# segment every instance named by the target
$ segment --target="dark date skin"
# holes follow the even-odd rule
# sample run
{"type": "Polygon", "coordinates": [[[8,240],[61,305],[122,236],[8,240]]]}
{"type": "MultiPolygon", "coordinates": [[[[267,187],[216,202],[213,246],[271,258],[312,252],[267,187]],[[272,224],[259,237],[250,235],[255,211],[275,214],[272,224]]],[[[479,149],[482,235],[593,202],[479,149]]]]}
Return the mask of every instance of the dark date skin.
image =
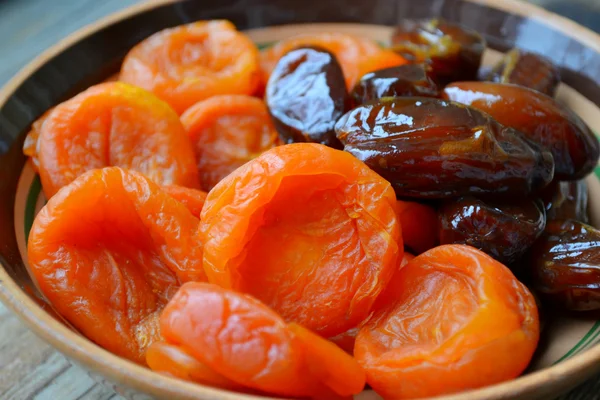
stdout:
{"type": "Polygon", "coordinates": [[[476,108],[489,114],[501,124],[512,127],[522,132],[532,140],[551,151],[555,164],[555,179],[560,180],[575,180],[580,179],[590,173],[598,162],[600,151],[598,140],[582,119],[570,110],[560,105],[553,99],[537,91],[516,85],[485,82],[456,82],[443,89],[442,98],[458,102],[476,108]]]}
{"type": "Polygon", "coordinates": [[[439,19],[429,20],[403,20],[394,32],[391,40],[393,49],[404,57],[416,63],[426,63],[430,65],[437,82],[442,86],[450,82],[461,80],[471,80],[476,79],[477,74],[486,45],[485,40],[476,32],[463,26],[439,19]]]}
{"type": "Polygon", "coordinates": [[[583,179],[578,181],[568,181],[554,182],[543,190],[541,197],[544,202],[548,220],[572,219],[580,222],[587,223],[589,219],[587,210],[588,206],[588,194],[587,185],[583,179]]]}
{"type": "Polygon", "coordinates": [[[532,247],[529,253],[529,264],[532,272],[531,277],[533,287],[543,299],[567,310],[581,311],[600,310],[600,231],[588,225],[572,220],[556,220],[548,222],[545,232],[532,247]]]}
{"type": "Polygon", "coordinates": [[[553,176],[553,162],[551,154],[526,138],[514,129],[502,126],[485,113],[454,102],[422,97],[384,98],[358,107],[343,116],[336,125],[337,136],[344,145],[344,150],[354,155],[391,183],[398,196],[426,199],[450,198],[467,195],[491,195],[505,197],[522,197],[538,191],[549,183],[553,176]]]}
{"type": "Polygon", "coordinates": [[[514,48],[505,55],[502,60],[483,77],[484,80],[500,83],[512,83],[532,89],[553,97],[560,82],[560,73],[557,67],[548,59],[539,55],[514,48]]]}
{"type": "Polygon", "coordinates": [[[427,64],[406,64],[401,66],[384,69],[369,73],[363,76],[353,89],[350,94],[353,105],[357,106],[366,102],[386,97],[418,96],[431,97],[439,97],[440,91],[432,76],[431,69],[427,64]]]}
{"type": "Polygon", "coordinates": [[[334,55],[323,49],[311,47],[307,47],[290,51],[281,58],[270,76],[266,89],[265,99],[270,113],[280,137],[284,143],[305,142],[311,142],[323,144],[338,149],[342,147],[335,135],[334,127],[335,123],[344,113],[347,102],[347,92],[344,76],[340,66],[334,55]]]}
{"type": "Polygon", "coordinates": [[[525,200],[515,203],[485,201],[474,197],[462,197],[443,204],[438,211],[440,244],[466,244],[478,248],[502,263],[509,266],[516,263],[542,233],[546,224],[545,211],[541,202],[536,200],[525,200]]]}

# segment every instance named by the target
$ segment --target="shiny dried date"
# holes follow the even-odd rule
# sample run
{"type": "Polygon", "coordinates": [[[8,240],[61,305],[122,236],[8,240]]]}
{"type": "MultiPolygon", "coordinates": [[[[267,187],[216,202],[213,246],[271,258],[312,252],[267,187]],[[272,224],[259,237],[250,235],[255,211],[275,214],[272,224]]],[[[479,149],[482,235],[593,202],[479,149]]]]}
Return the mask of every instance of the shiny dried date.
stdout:
{"type": "Polygon", "coordinates": [[[278,133],[284,143],[303,142],[312,142],[319,143],[336,148],[341,148],[341,144],[336,138],[334,130],[335,122],[344,114],[347,96],[346,84],[342,70],[334,55],[323,49],[307,47],[293,50],[284,55],[278,62],[270,77],[266,87],[266,102],[278,133]]]}
{"type": "Polygon", "coordinates": [[[544,202],[548,220],[571,219],[588,224],[588,192],[587,185],[583,179],[578,181],[568,181],[554,182],[543,190],[541,197],[544,202]]]}
{"type": "Polygon", "coordinates": [[[355,106],[362,104],[369,101],[387,97],[417,96],[432,97],[439,97],[440,93],[437,85],[434,81],[431,72],[431,68],[424,64],[406,64],[401,66],[384,69],[369,73],[363,76],[350,93],[351,100],[355,106]]]}
{"type": "Polygon", "coordinates": [[[483,79],[494,82],[515,84],[536,90],[549,96],[553,97],[560,82],[560,73],[557,67],[548,59],[537,54],[528,52],[515,48],[508,52],[502,59],[483,79]]]}
{"type": "Polygon", "coordinates": [[[600,309],[600,231],[588,225],[572,220],[557,220],[548,222],[545,232],[532,247],[529,253],[529,264],[532,269],[532,283],[533,287],[543,299],[568,310],[583,311],[596,310],[600,309]]]}
{"type": "Polygon", "coordinates": [[[392,35],[392,46],[394,50],[406,58],[415,62],[424,62],[430,65],[437,82],[442,86],[450,82],[460,80],[471,80],[476,79],[477,73],[486,44],[481,35],[474,31],[463,26],[439,19],[429,20],[403,20],[392,35]]]}
{"type": "Polygon", "coordinates": [[[554,158],[555,165],[555,177],[559,180],[573,180],[580,179],[592,171],[598,160],[600,149],[598,140],[581,118],[571,111],[563,107],[551,98],[537,91],[516,85],[485,82],[458,82],[447,86],[442,93],[443,98],[465,104],[486,112],[503,125],[512,127],[524,133],[532,140],[550,150],[554,158]]]}
{"type": "Polygon", "coordinates": [[[422,97],[403,97],[399,98],[386,98],[357,107],[343,116],[336,125],[337,136],[344,145],[344,149],[361,160],[391,183],[398,196],[418,198],[448,198],[467,195],[524,196],[535,192],[547,185],[553,178],[553,162],[551,154],[530,141],[514,129],[502,126],[485,113],[454,102],[422,97]]]}
{"type": "Polygon", "coordinates": [[[473,197],[463,197],[447,202],[438,210],[440,244],[467,244],[479,249],[506,265],[513,265],[529,248],[542,233],[545,227],[546,221],[545,211],[541,202],[536,200],[526,200],[516,203],[484,201],[473,197]]]}

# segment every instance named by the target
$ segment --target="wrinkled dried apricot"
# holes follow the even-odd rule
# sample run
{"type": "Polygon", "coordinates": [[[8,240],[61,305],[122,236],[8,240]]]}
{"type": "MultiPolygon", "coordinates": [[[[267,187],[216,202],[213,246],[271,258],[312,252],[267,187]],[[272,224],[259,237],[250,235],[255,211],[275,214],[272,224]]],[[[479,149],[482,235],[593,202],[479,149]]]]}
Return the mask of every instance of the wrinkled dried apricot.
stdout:
{"type": "Polygon", "coordinates": [[[373,302],[395,270],[397,257],[402,257],[400,230],[395,212],[396,199],[390,184],[350,154],[318,144],[296,143],[271,149],[238,169],[221,181],[209,194],[201,215],[201,234],[204,244],[204,267],[210,282],[254,295],[283,316],[287,321],[296,322],[327,337],[341,333],[355,326],[367,316],[373,302]]]}
{"type": "Polygon", "coordinates": [[[422,253],[434,247],[438,239],[437,226],[438,217],[435,209],[430,206],[412,201],[407,201],[397,200],[397,211],[401,229],[404,245],[417,254],[422,253]]]}
{"type": "Polygon", "coordinates": [[[283,319],[272,310],[251,296],[222,288],[213,284],[191,282],[183,285],[166,307],[160,321],[161,331],[167,342],[176,344],[202,364],[229,380],[245,386],[278,395],[314,397],[325,387],[342,396],[359,393],[363,389],[365,380],[364,373],[354,359],[324,339],[300,326],[292,324],[287,325],[283,319]]]}
{"type": "Polygon", "coordinates": [[[95,85],[71,99],[55,107],[41,126],[38,149],[39,171],[44,192],[48,198],[87,170],[109,166],[116,166],[134,170],[142,173],[161,185],[176,184],[191,187],[198,187],[198,178],[195,159],[189,140],[178,117],[169,106],[145,90],[120,82],[113,82],[95,85]]]}
{"type": "Polygon", "coordinates": [[[198,162],[198,169],[203,189],[208,191],[227,175],[240,166],[267,150],[278,145],[278,135],[274,127],[265,105],[262,100],[254,97],[242,95],[219,95],[197,103],[191,107],[181,116],[181,120],[194,146],[198,162]]]}
{"type": "Polygon", "coordinates": [[[235,26],[227,20],[213,20],[197,22],[164,30],[154,34],[137,45],[127,54],[121,69],[120,80],[130,83],[149,90],[168,103],[180,114],[197,102],[218,94],[253,94],[260,82],[260,73],[257,48],[249,38],[236,30],[235,26]]]}
{"type": "Polygon", "coordinates": [[[168,186],[163,186],[162,190],[183,204],[196,218],[200,218],[200,214],[207,196],[206,192],[199,190],[176,185],[170,185],[168,186]]]}
{"type": "Polygon", "coordinates": [[[181,204],[162,191],[157,185],[138,173],[112,167],[90,171],[80,176],[53,196],[36,217],[29,236],[28,255],[30,269],[42,292],[60,314],[90,339],[113,353],[137,362],[143,363],[145,348],[159,336],[157,316],[182,282],[206,280],[202,265],[201,245],[196,236],[199,221],[181,204]]]}
{"type": "Polygon", "coordinates": [[[361,76],[369,72],[385,68],[401,65],[407,62],[403,57],[391,51],[383,49],[375,42],[366,38],[358,37],[340,33],[315,33],[313,34],[303,34],[282,40],[272,46],[260,52],[260,64],[264,75],[263,80],[267,82],[269,76],[279,60],[283,55],[296,48],[309,46],[320,47],[334,54],[342,68],[348,89],[352,88],[361,76]]]}
{"type": "Polygon", "coordinates": [[[360,330],[356,340],[354,356],[366,370],[368,382],[375,391],[387,399],[419,398],[446,394],[493,384],[514,378],[526,368],[537,345],[539,334],[538,314],[534,298],[524,285],[517,280],[507,268],[479,250],[463,245],[447,245],[437,247],[413,259],[396,274],[384,293],[388,298],[387,306],[377,312],[360,330]]]}

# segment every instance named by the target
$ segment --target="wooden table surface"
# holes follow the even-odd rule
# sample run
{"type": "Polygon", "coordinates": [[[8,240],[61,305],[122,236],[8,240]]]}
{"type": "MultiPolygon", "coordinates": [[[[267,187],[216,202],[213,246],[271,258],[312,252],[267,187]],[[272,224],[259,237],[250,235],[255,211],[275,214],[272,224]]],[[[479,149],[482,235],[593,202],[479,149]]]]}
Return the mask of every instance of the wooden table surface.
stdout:
{"type": "MultiPolygon", "coordinates": [[[[97,383],[81,369],[70,364],[67,359],[33,334],[8,310],[0,303],[0,399],[23,400],[28,399],[51,400],[57,399],[62,400],[82,399],[115,400],[122,398],[104,385],[97,383]]],[[[75,30],[105,15],[134,3],[140,0],[0,0],[0,86],[4,83],[25,64],[42,51],[75,30]]],[[[600,399],[600,376],[589,381],[560,399],[564,400],[577,400],[600,399]]],[[[600,12],[590,19],[590,12],[572,13],[574,8],[570,6],[569,10],[571,19],[582,15],[581,22],[600,31],[600,12]]],[[[532,0],[537,3],[551,2],[554,0],[532,0]]],[[[598,0],[586,0],[598,6],[598,0]]]]}

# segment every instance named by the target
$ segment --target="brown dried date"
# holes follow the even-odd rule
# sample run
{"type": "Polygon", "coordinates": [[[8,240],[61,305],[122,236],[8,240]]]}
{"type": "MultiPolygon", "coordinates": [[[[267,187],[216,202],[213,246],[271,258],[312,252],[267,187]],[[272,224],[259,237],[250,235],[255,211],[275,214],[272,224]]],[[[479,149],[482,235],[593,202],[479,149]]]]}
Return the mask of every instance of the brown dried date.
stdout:
{"type": "Polygon", "coordinates": [[[302,142],[312,142],[319,143],[341,149],[341,145],[336,138],[334,130],[335,121],[344,114],[347,95],[346,84],[342,70],[334,55],[323,49],[307,47],[293,50],[284,55],[278,62],[270,77],[266,87],[266,102],[270,113],[280,137],[285,143],[302,142]]]}
{"type": "Polygon", "coordinates": [[[555,178],[559,180],[575,180],[583,177],[593,170],[598,161],[600,149],[597,139],[582,119],[571,111],[563,107],[551,98],[537,91],[516,85],[485,82],[458,82],[447,86],[442,93],[443,98],[465,104],[486,112],[503,125],[512,127],[524,133],[532,140],[550,150],[554,158],[555,166],[555,178]]]}
{"type": "Polygon", "coordinates": [[[541,202],[536,200],[526,200],[516,203],[501,203],[486,201],[472,197],[463,197],[443,204],[438,212],[440,241],[441,244],[467,244],[479,249],[506,265],[512,265],[519,259],[543,232],[546,222],[545,212],[541,202]]]}
{"type": "Polygon", "coordinates": [[[532,285],[542,298],[566,309],[580,311],[596,310],[600,309],[600,231],[588,225],[572,220],[557,220],[548,222],[545,232],[532,247],[529,253],[529,263],[532,269],[532,285]]]}
{"type": "Polygon", "coordinates": [[[537,191],[547,185],[553,178],[553,162],[551,154],[530,141],[514,129],[502,126],[485,113],[454,102],[422,97],[401,97],[383,99],[357,107],[343,116],[336,125],[337,136],[344,145],[344,149],[362,161],[390,182],[399,196],[418,198],[447,198],[465,195],[483,195],[524,196],[537,191]]]}
{"type": "Polygon", "coordinates": [[[480,34],[463,26],[439,19],[429,20],[403,20],[392,35],[392,48],[404,57],[418,63],[425,62],[431,66],[437,82],[443,86],[450,82],[460,80],[471,80],[476,79],[478,69],[481,63],[482,54],[487,44],[480,34]]]}
{"type": "Polygon", "coordinates": [[[588,224],[588,215],[587,211],[588,199],[588,194],[587,185],[583,179],[578,181],[568,181],[554,182],[545,188],[541,196],[545,206],[548,220],[571,219],[588,224]]]}
{"type": "Polygon", "coordinates": [[[401,66],[384,69],[369,73],[363,76],[354,87],[350,94],[352,102],[356,106],[366,102],[384,97],[419,96],[430,97],[439,97],[440,92],[432,76],[430,67],[424,64],[406,64],[401,66]]]}
{"type": "Polygon", "coordinates": [[[560,73],[557,67],[548,59],[539,55],[514,48],[506,54],[498,64],[483,78],[493,82],[515,84],[536,90],[549,96],[553,97],[560,81],[560,73]]]}

